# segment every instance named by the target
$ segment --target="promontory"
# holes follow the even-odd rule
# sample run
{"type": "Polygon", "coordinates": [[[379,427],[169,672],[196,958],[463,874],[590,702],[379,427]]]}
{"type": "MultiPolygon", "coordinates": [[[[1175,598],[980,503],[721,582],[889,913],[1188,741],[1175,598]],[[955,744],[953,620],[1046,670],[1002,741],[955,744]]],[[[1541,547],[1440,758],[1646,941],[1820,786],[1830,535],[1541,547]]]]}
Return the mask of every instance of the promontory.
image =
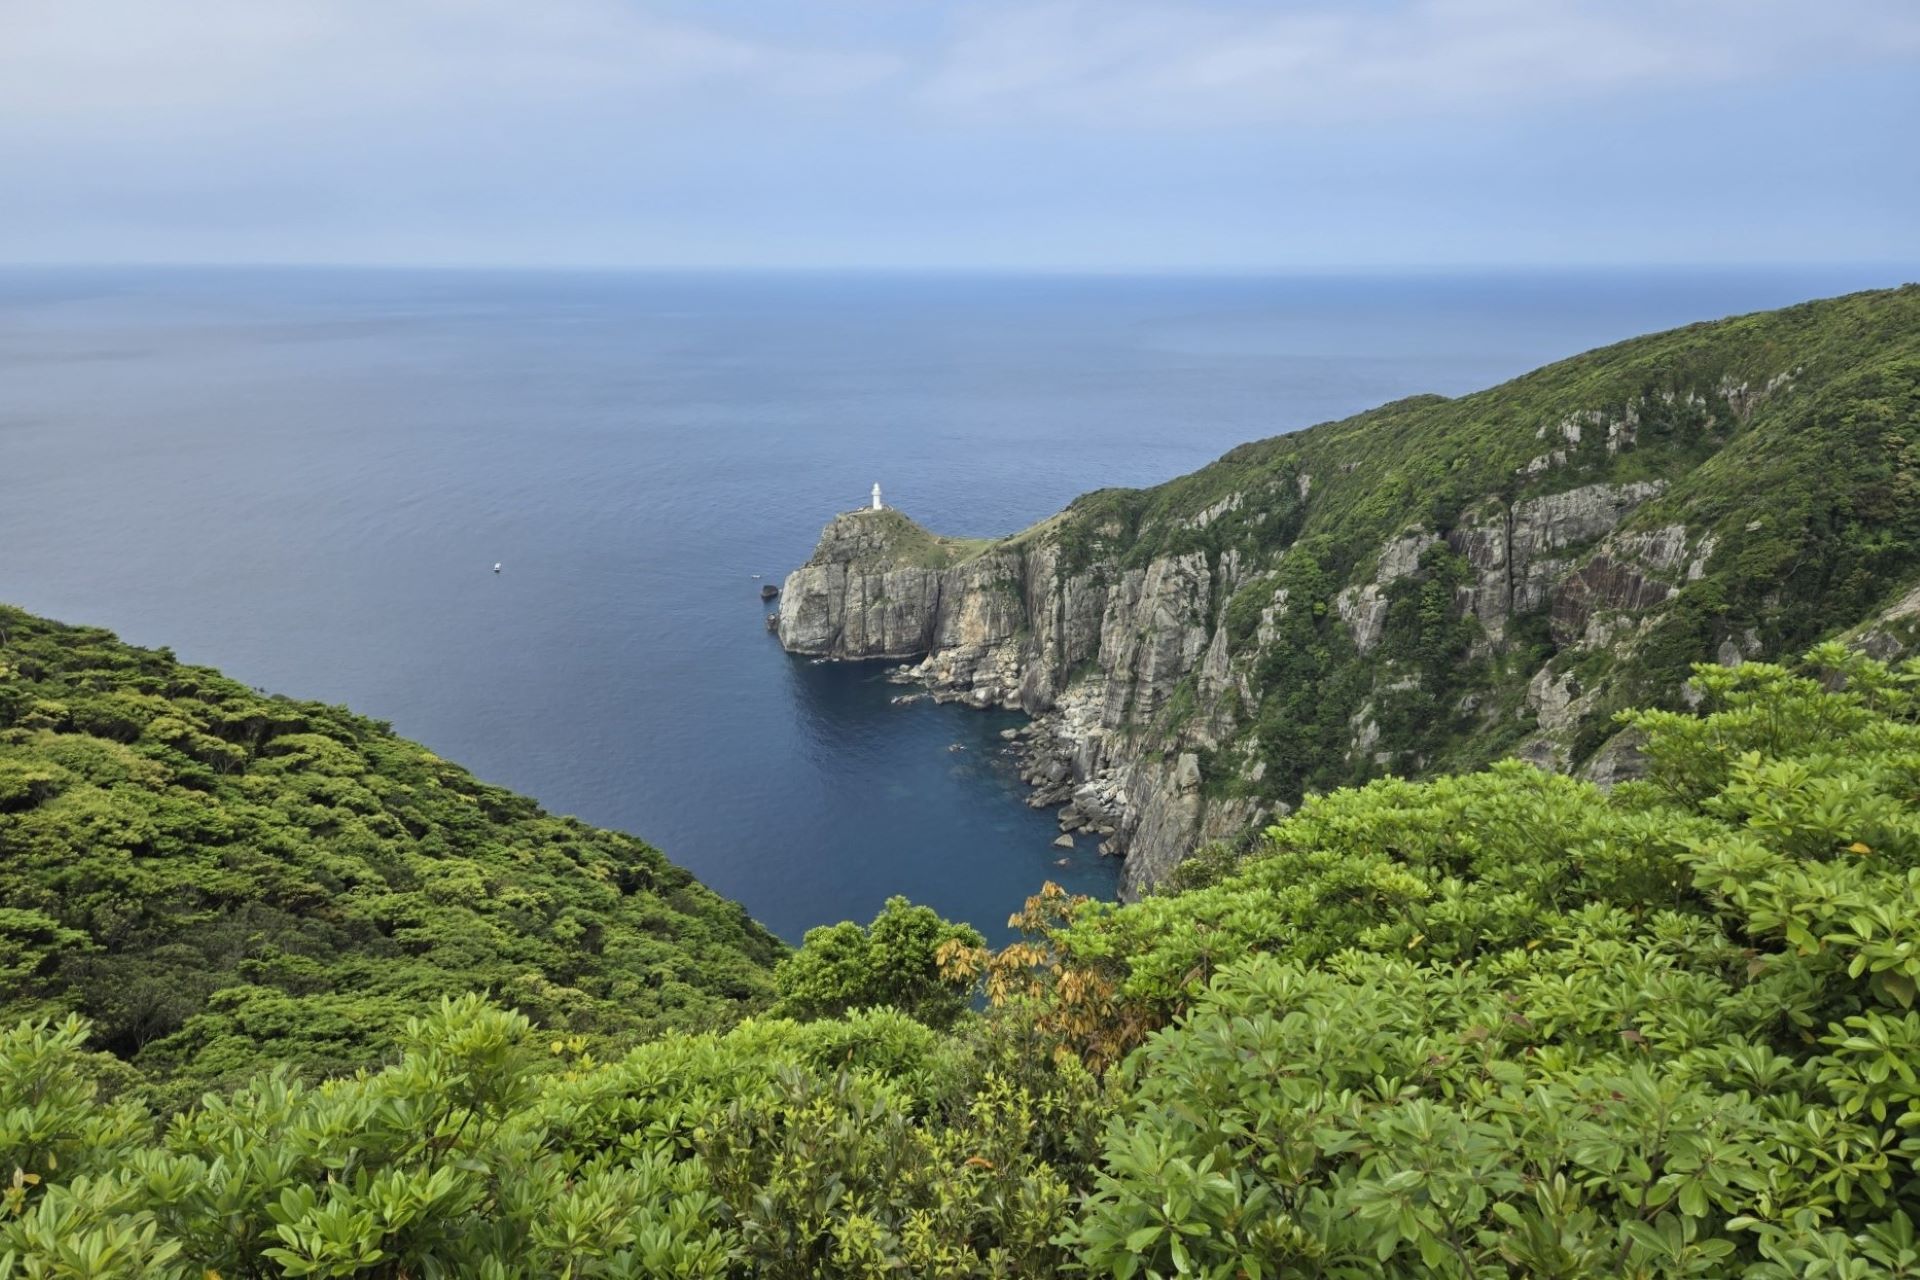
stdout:
{"type": "Polygon", "coordinates": [[[1683,328],[1590,352],[1457,400],[1427,395],[1235,449],[1210,466],[1150,489],[1093,491],[1038,525],[993,542],[939,537],[894,509],[850,511],[831,520],[811,558],[785,580],[778,616],[779,641],[794,654],[902,662],[938,698],[1021,709],[1036,719],[1025,741],[1038,798],[1113,831],[1106,847],[1125,856],[1124,894],[1142,893],[1207,841],[1237,842],[1311,793],[1385,774],[1424,775],[1512,756],[1611,783],[1639,769],[1636,742],[1613,721],[1620,707],[1686,699],[1689,664],[1777,657],[1840,634],[1889,657],[1912,647],[1920,620],[1920,446],[1907,425],[1920,417],[1920,287],[1903,286],[1683,328]]]}

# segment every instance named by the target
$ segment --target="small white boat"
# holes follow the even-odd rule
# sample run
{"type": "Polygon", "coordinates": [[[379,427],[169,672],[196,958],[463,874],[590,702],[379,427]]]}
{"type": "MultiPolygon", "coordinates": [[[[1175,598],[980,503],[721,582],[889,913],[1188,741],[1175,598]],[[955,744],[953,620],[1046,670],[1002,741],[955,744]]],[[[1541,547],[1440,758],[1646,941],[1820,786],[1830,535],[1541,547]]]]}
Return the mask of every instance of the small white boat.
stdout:
{"type": "Polygon", "coordinates": [[[502,564],[499,562],[494,563],[492,571],[496,574],[502,573],[502,564]]]}

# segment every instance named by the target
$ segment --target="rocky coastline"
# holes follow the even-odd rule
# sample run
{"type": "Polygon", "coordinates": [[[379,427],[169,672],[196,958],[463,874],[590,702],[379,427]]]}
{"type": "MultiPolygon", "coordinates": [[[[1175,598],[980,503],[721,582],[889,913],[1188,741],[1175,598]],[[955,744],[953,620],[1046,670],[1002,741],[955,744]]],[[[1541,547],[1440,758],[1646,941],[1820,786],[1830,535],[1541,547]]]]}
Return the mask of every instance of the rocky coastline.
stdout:
{"type": "Polygon", "coordinates": [[[812,558],[786,578],[776,632],[788,651],[818,658],[900,660],[891,678],[920,687],[936,701],[1019,710],[1031,717],[1016,742],[1022,777],[1034,788],[1028,803],[1058,810],[1063,832],[1096,834],[1103,853],[1124,858],[1120,894],[1131,899],[1160,881],[1200,842],[1243,837],[1276,810],[1258,799],[1205,793],[1198,753],[1217,743],[1199,720],[1170,725],[1161,716],[1210,651],[1212,600],[1233,586],[1198,556],[1122,572],[1103,565],[1070,571],[1047,540],[1008,539],[944,557],[928,550],[937,539],[894,510],[844,512],[829,523],[812,558]]]}
{"type": "MultiPolygon", "coordinates": [[[[1124,787],[1115,776],[1083,778],[1076,774],[1075,761],[1084,754],[1085,735],[1076,735],[1059,709],[1040,712],[1019,728],[1003,730],[1000,735],[1023,783],[1031,789],[1026,802],[1034,809],[1056,808],[1059,828],[1070,844],[1079,837],[1098,837],[1100,855],[1123,857],[1127,849],[1124,828],[1132,811],[1124,787]]],[[[977,706],[982,705],[954,691],[937,689],[894,698],[896,704],[907,705],[924,697],[939,702],[964,702],[977,706]]],[[[917,664],[902,664],[889,673],[889,680],[921,686],[927,677],[917,664]]]]}
{"type": "MultiPolygon", "coordinates": [[[[1024,712],[1030,720],[1011,740],[1035,807],[1056,809],[1061,829],[1123,859],[1122,897],[1147,893],[1196,849],[1216,841],[1238,846],[1315,790],[1515,759],[1609,784],[1634,777],[1646,764],[1614,713],[1685,688],[1691,664],[1781,658],[1834,634],[1886,654],[1920,645],[1920,587],[1903,579],[1880,598],[1846,587],[1861,575],[1813,512],[1850,509],[1883,471],[1782,464],[1855,392],[1814,354],[1794,355],[1805,317],[1782,312],[1771,338],[1744,324],[1679,332],[1596,351],[1467,398],[1413,397],[1355,417],[1240,447],[1205,468],[1148,490],[1097,490],[1030,528],[998,540],[946,538],[878,505],[834,516],[809,559],[785,579],[771,625],[787,651],[823,660],[888,660],[915,697],[1024,712]]],[[[1884,461],[1891,436],[1867,451],[1884,461]]]]}
{"type": "MultiPolygon", "coordinates": [[[[998,542],[968,545],[935,536],[892,509],[846,512],[829,522],[812,557],[785,580],[773,627],[788,652],[831,660],[892,660],[891,678],[937,701],[1023,711],[1031,719],[1014,742],[1032,806],[1057,809],[1063,832],[1097,834],[1102,852],[1122,859],[1121,896],[1146,893],[1198,847],[1217,840],[1240,845],[1290,807],[1261,788],[1265,767],[1247,710],[1258,705],[1257,672],[1294,603],[1265,566],[1237,549],[1158,556],[1132,566],[1116,553],[1070,561],[1047,524],[998,542]],[[1251,631],[1236,638],[1228,619],[1234,601],[1257,604],[1251,631]]],[[[1676,593],[1701,576],[1716,539],[1676,523],[1630,532],[1620,526],[1665,491],[1662,483],[1590,484],[1516,503],[1488,500],[1466,511],[1447,531],[1408,527],[1385,540],[1324,605],[1372,686],[1351,717],[1344,750],[1362,771],[1417,771],[1422,761],[1392,750],[1379,728],[1394,697],[1419,691],[1420,678],[1383,655],[1383,637],[1394,592],[1423,576],[1422,558],[1435,549],[1459,558],[1466,577],[1452,592],[1449,614],[1476,625],[1480,653],[1500,653],[1514,618],[1542,614],[1561,646],[1562,659],[1514,674],[1507,706],[1489,697],[1486,712],[1524,725],[1509,751],[1548,770],[1583,765],[1604,784],[1632,776],[1640,764],[1629,743],[1614,743],[1584,761],[1573,758],[1576,736],[1604,713],[1601,688],[1583,680],[1574,664],[1580,653],[1629,649],[1676,593]]],[[[1190,517],[1201,528],[1240,504],[1230,498],[1190,517]]],[[[1726,662],[1754,655],[1734,636],[1726,662]]]]}

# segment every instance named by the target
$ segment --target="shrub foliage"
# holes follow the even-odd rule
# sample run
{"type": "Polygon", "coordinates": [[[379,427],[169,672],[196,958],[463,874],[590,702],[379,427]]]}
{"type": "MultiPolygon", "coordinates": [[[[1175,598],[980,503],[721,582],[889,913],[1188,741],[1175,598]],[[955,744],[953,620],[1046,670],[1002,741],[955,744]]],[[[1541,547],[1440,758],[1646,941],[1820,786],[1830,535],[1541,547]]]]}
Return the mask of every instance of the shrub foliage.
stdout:
{"type": "MultiPolygon", "coordinates": [[[[1651,772],[1610,792],[1513,764],[1420,784],[1386,780],[1312,800],[1206,886],[1121,907],[1042,892],[1019,918],[1026,937],[1002,951],[897,901],[871,927],[820,931],[782,968],[783,1015],[700,1033],[670,1031],[616,1054],[472,994],[400,1022],[392,1065],[310,1084],[279,1067],[162,1120],[79,1017],[48,1013],[0,1035],[0,1277],[879,1276],[1868,1277],[1920,1275],[1920,682],[1920,662],[1892,667],[1828,645],[1795,669],[1759,664],[1695,671],[1701,711],[1632,713],[1651,772]]],[[[10,922],[14,970],[33,975],[32,945],[61,951],[72,916],[10,922]]]]}
{"type": "Polygon", "coordinates": [[[61,626],[0,605],[0,969],[9,1014],[85,1015],[91,1044],[128,1060],[182,1101],[208,1085],[241,1083],[267,1059],[286,1058],[311,1077],[380,1062],[403,1025],[449,991],[486,990],[549,1029],[612,1039],[728,1021],[772,997],[771,967],[784,948],[763,929],[640,840],[544,813],[531,800],[483,783],[381,725],[338,708],[268,696],[164,653],[121,644],[105,631],[61,626]]]}

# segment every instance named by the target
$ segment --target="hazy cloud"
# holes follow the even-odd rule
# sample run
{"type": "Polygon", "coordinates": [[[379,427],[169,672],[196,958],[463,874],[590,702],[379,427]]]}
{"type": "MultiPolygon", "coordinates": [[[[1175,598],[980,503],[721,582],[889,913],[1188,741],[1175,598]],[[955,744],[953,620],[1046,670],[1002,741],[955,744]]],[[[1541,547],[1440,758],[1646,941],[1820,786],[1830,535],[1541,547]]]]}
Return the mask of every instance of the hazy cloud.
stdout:
{"type": "Polygon", "coordinates": [[[921,89],[922,99],[940,108],[1032,117],[1035,113],[1089,122],[1215,124],[1379,120],[1660,89],[1708,86],[1864,61],[1881,62],[1920,52],[1920,7],[1909,0],[1430,0],[1273,5],[1168,3],[1163,0],[1026,0],[968,6],[953,42],[921,89]]]}
{"type": "Polygon", "coordinates": [[[209,123],[244,130],[248,116],[318,120],[375,112],[440,112],[461,103],[656,105],[707,109],[797,97],[871,97],[895,112],[1062,119],[1082,123],[1204,125],[1386,119],[1662,87],[1717,84],[1830,65],[1910,56],[1920,49],[1920,6],[1906,0],[1324,0],[1289,5],[1238,0],[964,0],[924,4],[918,22],[880,21],[887,1],[821,6],[812,24],[803,3],[774,31],[737,3],[715,19],[704,6],[625,0],[0,0],[0,130],[106,125],[148,131],[209,123]]]}
{"type": "Polygon", "coordinates": [[[374,113],[432,112],[472,102],[538,107],[551,104],[593,105],[611,99],[644,106],[721,93],[773,96],[838,95],[857,91],[896,71],[899,59],[883,49],[745,39],[626,0],[0,0],[0,122],[0,129],[31,130],[100,122],[139,130],[210,124],[244,130],[249,117],[326,119],[374,113]]]}
{"type": "Polygon", "coordinates": [[[1920,0],[0,0],[0,260],[165,259],[739,263],[1119,264],[1890,256],[1920,252],[1920,172],[1904,158],[1920,116],[1920,0]]]}

